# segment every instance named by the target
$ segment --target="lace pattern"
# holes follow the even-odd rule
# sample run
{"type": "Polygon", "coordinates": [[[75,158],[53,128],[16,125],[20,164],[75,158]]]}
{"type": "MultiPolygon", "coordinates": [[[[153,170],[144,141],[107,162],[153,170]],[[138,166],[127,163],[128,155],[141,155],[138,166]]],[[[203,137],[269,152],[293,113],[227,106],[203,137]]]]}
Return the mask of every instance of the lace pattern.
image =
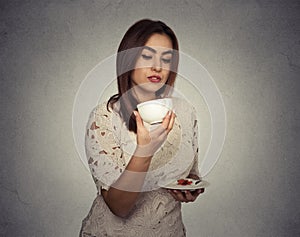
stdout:
{"type": "Polygon", "coordinates": [[[177,116],[173,128],[169,134],[165,143],[153,156],[147,178],[144,185],[152,188],[142,192],[129,217],[125,220],[114,215],[107,206],[100,194],[100,188],[108,190],[124,171],[136,146],[135,142],[136,136],[133,132],[129,132],[116,110],[109,112],[106,108],[106,104],[100,104],[91,113],[88,121],[86,135],[86,152],[90,169],[98,190],[98,194],[87,217],[84,219],[80,236],[142,236],[146,237],[151,236],[176,236],[180,237],[185,236],[185,231],[181,216],[181,203],[175,201],[171,195],[163,189],[157,186],[162,183],[165,184],[175,179],[187,177],[191,173],[199,175],[198,168],[198,132],[195,110],[180,99],[177,99],[173,102],[177,116]]]}

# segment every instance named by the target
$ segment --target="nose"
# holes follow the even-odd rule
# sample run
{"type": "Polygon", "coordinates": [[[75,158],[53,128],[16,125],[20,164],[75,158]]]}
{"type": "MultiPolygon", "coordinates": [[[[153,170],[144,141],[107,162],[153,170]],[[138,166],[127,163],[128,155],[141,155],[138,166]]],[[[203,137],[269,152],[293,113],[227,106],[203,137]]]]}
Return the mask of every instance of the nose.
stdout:
{"type": "Polygon", "coordinates": [[[161,65],[161,61],[159,57],[154,57],[153,62],[151,69],[154,71],[160,72],[162,69],[161,65]]]}

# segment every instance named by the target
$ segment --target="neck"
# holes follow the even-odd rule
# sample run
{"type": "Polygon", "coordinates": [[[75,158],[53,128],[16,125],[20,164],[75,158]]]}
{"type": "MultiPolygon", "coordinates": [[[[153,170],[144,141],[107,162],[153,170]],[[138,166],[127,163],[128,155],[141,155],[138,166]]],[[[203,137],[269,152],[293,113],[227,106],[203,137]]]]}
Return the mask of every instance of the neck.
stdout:
{"type": "Polygon", "coordinates": [[[155,93],[147,92],[146,92],[138,87],[139,86],[135,86],[133,89],[133,93],[139,103],[141,103],[147,101],[156,99],[156,95],[155,93]]]}

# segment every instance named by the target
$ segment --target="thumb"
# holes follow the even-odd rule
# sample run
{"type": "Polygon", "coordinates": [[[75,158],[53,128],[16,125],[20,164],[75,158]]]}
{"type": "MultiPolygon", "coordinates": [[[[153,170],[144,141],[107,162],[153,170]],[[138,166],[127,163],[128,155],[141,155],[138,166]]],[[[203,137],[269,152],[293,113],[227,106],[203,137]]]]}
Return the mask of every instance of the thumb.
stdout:
{"type": "Polygon", "coordinates": [[[143,121],[140,115],[137,111],[134,110],[133,112],[135,116],[137,125],[138,129],[139,128],[143,126],[143,121]]]}

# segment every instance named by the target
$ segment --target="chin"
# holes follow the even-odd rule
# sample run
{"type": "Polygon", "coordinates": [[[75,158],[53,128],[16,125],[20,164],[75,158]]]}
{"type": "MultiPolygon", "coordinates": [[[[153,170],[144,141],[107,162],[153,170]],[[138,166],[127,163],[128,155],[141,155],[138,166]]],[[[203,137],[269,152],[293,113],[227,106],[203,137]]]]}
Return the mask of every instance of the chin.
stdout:
{"type": "Polygon", "coordinates": [[[154,93],[161,89],[164,85],[163,83],[147,83],[145,84],[139,85],[140,88],[145,92],[150,93],[154,93]]]}

